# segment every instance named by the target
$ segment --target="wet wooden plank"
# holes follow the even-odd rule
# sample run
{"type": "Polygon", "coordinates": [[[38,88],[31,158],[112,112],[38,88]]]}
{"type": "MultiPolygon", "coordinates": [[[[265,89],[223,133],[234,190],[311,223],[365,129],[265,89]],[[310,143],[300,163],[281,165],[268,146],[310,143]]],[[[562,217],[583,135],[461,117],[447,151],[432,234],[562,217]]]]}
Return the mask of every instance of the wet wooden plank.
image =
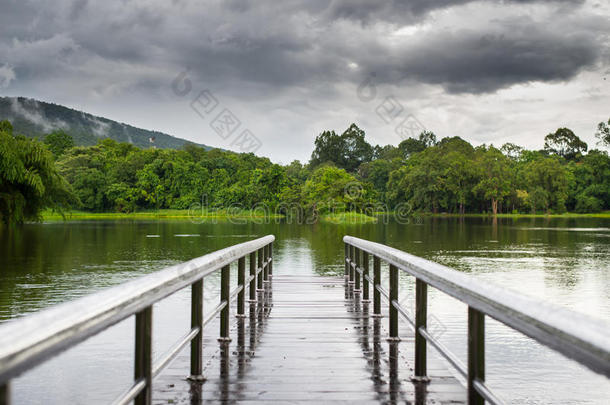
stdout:
{"type": "Polygon", "coordinates": [[[155,404],[232,403],[259,404],[272,402],[283,403],[360,403],[423,403],[446,404],[465,403],[465,389],[450,373],[445,363],[429,349],[428,371],[432,378],[429,384],[413,383],[410,378],[413,372],[413,335],[404,322],[400,324],[401,342],[387,342],[387,317],[371,318],[372,304],[362,303],[358,295],[349,294],[343,279],[312,276],[284,276],[276,274],[265,293],[259,293],[259,302],[248,305],[246,318],[235,318],[231,327],[231,343],[217,342],[218,325],[214,323],[206,327],[204,335],[204,383],[193,383],[186,380],[189,368],[189,351],[185,351],[155,380],[153,399],[155,404]]]}

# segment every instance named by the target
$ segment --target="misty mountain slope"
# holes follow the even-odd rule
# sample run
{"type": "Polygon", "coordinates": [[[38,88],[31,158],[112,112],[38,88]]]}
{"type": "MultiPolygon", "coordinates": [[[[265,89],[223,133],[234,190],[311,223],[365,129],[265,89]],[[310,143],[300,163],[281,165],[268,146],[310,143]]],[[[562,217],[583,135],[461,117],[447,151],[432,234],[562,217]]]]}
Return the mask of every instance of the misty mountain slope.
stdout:
{"type": "MultiPolygon", "coordinates": [[[[105,118],[96,116],[59,105],[21,97],[0,97],[0,120],[7,120],[12,123],[15,134],[21,134],[31,137],[41,137],[55,130],[62,130],[74,138],[75,145],[95,145],[99,139],[110,138],[120,142],[127,142],[142,148],[153,146],[149,139],[154,138],[154,146],[161,148],[179,148],[189,141],[160,132],[141,129],[105,118]]],[[[199,145],[207,149],[212,149],[208,145],[199,145]]]]}

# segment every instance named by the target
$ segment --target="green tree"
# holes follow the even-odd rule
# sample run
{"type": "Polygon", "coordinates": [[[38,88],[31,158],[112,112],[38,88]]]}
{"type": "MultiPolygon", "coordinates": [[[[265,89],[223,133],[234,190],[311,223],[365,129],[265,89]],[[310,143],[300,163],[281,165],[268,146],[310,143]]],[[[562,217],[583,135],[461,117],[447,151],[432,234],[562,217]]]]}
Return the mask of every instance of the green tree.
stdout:
{"type": "Polygon", "coordinates": [[[422,151],[437,144],[437,137],[433,132],[429,131],[424,131],[416,138],[408,138],[399,143],[398,148],[400,151],[403,158],[407,159],[414,154],[422,151]]]}
{"type": "Polygon", "coordinates": [[[413,209],[430,211],[437,213],[440,207],[447,207],[447,199],[446,180],[442,161],[439,157],[438,149],[434,148],[429,148],[422,152],[414,155],[408,160],[407,165],[400,168],[392,172],[388,184],[388,197],[391,203],[395,205],[403,202],[407,202],[411,204],[413,209]]]}
{"type": "Polygon", "coordinates": [[[350,172],[354,172],[361,164],[372,160],[374,151],[372,146],[365,140],[365,133],[355,124],[351,124],[341,135],[337,135],[334,131],[325,131],[316,138],[315,143],[315,147],[310,162],[311,167],[316,167],[325,163],[331,163],[350,172]]]}
{"type": "Polygon", "coordinates": [[[52,153],[55,158],[56,159],[64,153],[68,149],[74,147],[74,141],[72,137],[63,131],[56,131],[45,135],[44,142],[52,153]]]}
{"type": "Polygon", "coordinates": [[[314,171],[303,187],[303,198],[308,208],[313,211],[319,213],[324,213],[332,210],[340,212],[349,208],[357,200],[361,199],[364,188],[360,182],[352,175],[343,169],[332,166],[322,166],[314,171]]]}
{"type": "Polygon", "coordinates": [[[535,214],[538,208],[543,208],[548,207],[549,193],[540,186],[534,186],[527,195],[527,203],[530,205],[532,214],[535,214]]]}
{"type": "Polygon", "coordinates": [[[478,150],[480,154],[478,164],[481,174],[481,178],[473,191],[480,193],[484,199],[490,201],[492,214],[497,216],[498,208],[498,203],[502,201],[510,194],[511,188],[511,184],[509,172],[510,168],[508,158],[499,150],[491,146],[488,148],[483,147],[478,150]]]}
{"type": "Polygon", "coordinates": [[[505,155],[512,160],[516,161],[521,159],[524,151],[524,149],[520,146],[513,143],[505,143],[500,149],[504,155],[505,155]]]}
{"type": "Polygon", "coordinates": [[[365,132],[355,124],[352,124],[342,133],[341,138],[344,143],[344,155],[342,156],[343,160],[340,165],[348,171],[353,172],[363,163],[371,161],[373,157],[373,148],[365,139],[365,132]]]}
{"type": "Polygon", "coordinates": [[[300,161],[294,159],[286,168],[286,174],[288,178],[298,182],[303,182],[308,178],[309,172],[307,168],[303,166],[300,161]]]}
{"type": "MultiPolygon", "coordinates": [[[[395,205],[405,201],[410,203],[413,209],[437,212],[441,209],[454,210],[461,213],[465,212],[467,203],[476,179],[476,170],[474,170],[474,150],[469,143],[458,137],[448,137],[433,145],[411,155],[404,166],[392,172],[387,186],[389,202],[395,205]]],[[[413,140],[421,143],[420,147],[424,148],[424,141],[413,140]]]]}
{"type": "Polygon", "coordinates": [[[446,168],[447,186],[448,191],[452,193],[454,198],[458,205],[458,211],[461,215],[465,213],[466,207],[469,202],[469,198],[477,181],[477,172],[476,167],[473,163],[473,153],[466,154],[454,151],[447,154],[445,157],[447,164],[446,168]]]}
{"type": "Polygon", "coordinates": [[[610,117],[607,122],[607,123],[602,121],[598,125],[598,129],[595,136],[599,139],[599,143],[606,147],[610,147],[610,117]]]}
{"type": "Polygon", "coordinates": [[[312,167],[316,167],[322,164],[331,162],[335,164],[339,164],[339,162],[344,153],[344,143],[340,136],[335,133],[335,131],[325,131],[318,135],[314,141],[315,147],[310,160],[310,164],[312,167]]]}
{"type": "Polygon", "coordinates": [[[418,137],[418,139],[425,147],[426,148],[431,147],[437,144],[437,138],[435,134],[433,132],[429,131],[422,131],[418,137]]]}
{"type": "Polygon", "coordinates": [[[573,133],[574,132],[567,128],[558,128],[555,133],[551,133],[546,136],[545,139],[544,149],[550,153],[556,154],[568,160],[574,159],[587,151],[588,145],[573,133]]]}
{"type": "Polygon", "coordinates": [[[386,201],[387,187],[391,172],[396,169],[398,165],[396,160],[392,161],[382,159],[378,159],[362,164],[357,172],[361,177],[363,181],[370,183],[375,191],[380,201],[386,201]]]}
{"type": "Polygon", "coordinates": [[[610,158],[606,151],[592,150],[578,162],[571,162],[567,168],[570,172],[571,177],[574,180],[569,188],[568,209],[579,212],[596,212],[610,208],[610,158]]]}
{"type": "Polygon", "coordinates": [[[57,171],[51,153],[45,148],[43,144],[34,139],[30,139],[23,136],[13,136],[12,127],[8,121],[2,121],[0,127],[0,220],[7,224],[16,224],[31,220],[40,220],[40,214],[43,209],[50,208],[62,212],[76,202],[69,186],[57,171]]]}
{"type": "Polygon", "coordinates": [[[528,186],[528,193],[533,202],[535,200],[534,210],[541,205],[548,214],[553,209],[558,212],[565,212],[565,205],[568,195],[568,187],[570,182],[569,173],[561,163],[557,157],[550,156],[537,159],[527,163],[522,170],[528,186]]]}
{"type": "Polygon", "coordinates": [[[398,148],[400,150],[402,159],[406,159],[410,158],[413,154],[421,152],[426,149],[426,145],[418,139],[412,138],[407,138],[399,143],[398,148]]]}
{"type": "Polygon", "coordinates": [[[384,160],[390,160],[403,157],[401,152],[400,149],[392,145],[387,145],[383,146],[377,145],[373,148],[373,160],[383,159],[384,160]]]}

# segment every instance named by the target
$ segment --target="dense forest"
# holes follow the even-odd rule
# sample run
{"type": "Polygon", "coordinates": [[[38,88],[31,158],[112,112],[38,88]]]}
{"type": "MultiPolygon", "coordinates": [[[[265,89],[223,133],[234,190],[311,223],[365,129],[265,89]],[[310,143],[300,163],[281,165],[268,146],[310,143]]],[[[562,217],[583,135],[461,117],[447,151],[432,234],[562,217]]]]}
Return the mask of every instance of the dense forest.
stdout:
{"type": "MultiPolygon", "coordinates": [[[[561,128],[545,137],[544,149],[533,151],[508,143],[498,148],[491,145],[474,146],[459,137],[446,137],[439,140],[431,131],[403,141],[398,145],[374,146],[366,141],[364,131],[353,124],[341,134],[326,130],[317,137],[310,161],[305,165],[296,160],[287,165],[274,164],[268,158],[219,150],[210,150],[187,144],[178,150],[149,148],[145,149],[105,138],[92,146],[75,146],[71,136],[61,132],[50,133],[41,141],[13,135],[11,125],[5,120],[0,129],[0,148],[1,164],[0,211],[5,223],[16,209],[15,201],[29,201],[32,195],[41,195],[37,207],[74,208],[95,212],[129,212],[164,208],[187,209],[203,202],[208,208],[237,207],[244,209],[264,209],[269,212],[291,215],[337,211],[376,212],[407,208],[414,211],[437,213],[562,213],[568,211],[587,213],[610,209],[610,158],[606,151],[592,150],[569,129],[561,128]],[[14,159],[25,162],[20,175],[15,174],[14,159]],[[33,167],[33,155],[43,162],[33,167]],[[44,174],[44,180],[34,180],[31,176],[44,174]]],[[[610,146],[610,120],[599,124],[597,136],[601,145],[610,146]]],[[[20,220],[36,219],[38,212],[21,208],[20,220]]]]}

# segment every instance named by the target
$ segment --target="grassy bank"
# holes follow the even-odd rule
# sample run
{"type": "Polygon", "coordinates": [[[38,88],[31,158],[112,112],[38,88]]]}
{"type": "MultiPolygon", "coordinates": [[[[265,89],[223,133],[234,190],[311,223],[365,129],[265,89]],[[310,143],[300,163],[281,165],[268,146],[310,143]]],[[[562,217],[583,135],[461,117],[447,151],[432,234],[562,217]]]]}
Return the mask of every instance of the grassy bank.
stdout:
{"type": "MultiPolygon", "coordinates": [[[[205,212],[184,210],[160,209],[160,210],[125,213],[109,212],[95,213],[83,211],[72,211],[64,214],[66,220],[76,220],[131,219],[135,220],[140,219],[144,220],[157,219],[182,219],[186,220],[225,219],[235,218],[246,219],[258,219],[265,218],[265,214],[261,211],[243,210],[227,210],[223,209],[205,212]]],[[[372,223],[376,223],[378,218],[354,212],[345,212],[322,215],[319,219],[324,222],[339,224],[372,223]]],[[[578,213],[548,214],[528,214],[524,213],[510,214],[497,214],[498,218],[610,218],[610,210],[598,213],[578,213]]],[[[471,213],[462,215],[449,213],[414,213],[413,216],[434,217],[457,217],[490,218],[491,214],[482,214],[471,213]]],[[[43,212],[42,217],[44,221],[55,221],[65,219],[59,213],[48,210],[43,212]]],[[[272,219],[283,218],[283,216],[272,214],[266,218],[272,219]]],[[[392,215],[392,212],[386,213],[380,212],[373,215],[392,215]]]]}
{"type": "MultiPolygon", "coordinates": [[[[574,213],[552,214],[541,214],[543,213],[535,214],[521,213],[509,214],[501,213],[497,214],[497,218],[610,218],[610,210],[597,213],[574,213]]],[[[449,213],[439,213],[435,214],[431,213],[423,214],[423,216],[440,217],[483,217],[488,218],[493,216],[492,214],[476,213],[471,213],[462,215],[449,213]]]]}
{"type": "MultiPolygon", "coordinates": [[[[42,215],[43,221],[70,220],[78,220],[131,219],[137,220],[156,219],[182,219],[186,220],[225,219],[235,218],[248,219],[264,218],[265,214],[259,211],[245,210],[228,210],[200,211],[164,209],[159,210],[134,212],[130,213],[104,212],[99,213],[80,211],[73,211],[65,213],[63,217],[60,213],[49,211],[44,211],[42,215]]],[[[277,215],[272,215],[267,218],[280,218],[283,216],[277,215]]]]}
{"type": "Polygon", "coordinates": [[[337,224],[354,224],[373,223],[377,223],[377,218],[354,212],[346,212],[342,213],[338,213],[328,214],[321,216],[321,221],[326,222],[337,224]]]}
{"type": "MultiPolygon", "coordinates": [[[[283,215],[272,214],[266,217],[264,212],[254,210],[219,210],[202,212],[198,211],[162,209],[161,210],[126,213],[106,212],[108,213],[96,213],[81,211],[72,211],[64,214],[66,220],[96,220],[119,219],[144,220],[159,219],[182,219],[186,220],[227,219],[235,218],[244,219],[260,219],[262,218],[273,219],[283,218],[283,215]]],[[[348,212],[344,213],[334,213],[320,216],[320,221],[338,224],[371,223],[377,223],[377,218],[354,212],[348,212]]],[[[64,220],[61,214],[49,210],[43,212],[42,216],[44,221],[55,221],[64,220]]]]}

